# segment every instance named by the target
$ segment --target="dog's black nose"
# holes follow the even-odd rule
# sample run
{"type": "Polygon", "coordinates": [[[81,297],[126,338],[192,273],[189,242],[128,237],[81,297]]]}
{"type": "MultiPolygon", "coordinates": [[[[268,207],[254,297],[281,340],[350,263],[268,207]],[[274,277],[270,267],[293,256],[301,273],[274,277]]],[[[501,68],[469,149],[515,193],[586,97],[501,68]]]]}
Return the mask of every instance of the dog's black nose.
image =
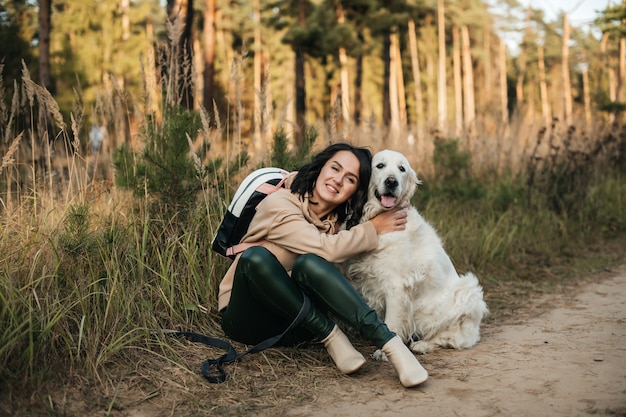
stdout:
{"type": "Polygon", "coordinates": [[[387,188],[391,190],[392,189],[396,188],[398,186],[398,182],[395,177],[390,177],[386,178],[384,183],[387,188]]]}

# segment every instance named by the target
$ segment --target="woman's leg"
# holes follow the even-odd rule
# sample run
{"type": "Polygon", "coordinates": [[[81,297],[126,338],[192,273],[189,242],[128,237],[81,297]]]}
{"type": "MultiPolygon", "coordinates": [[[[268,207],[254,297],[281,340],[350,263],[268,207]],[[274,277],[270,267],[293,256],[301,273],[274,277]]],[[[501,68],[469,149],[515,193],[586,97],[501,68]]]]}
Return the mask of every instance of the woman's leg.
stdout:
{"type": "Polygon", "coordinates": [[[396,371],[402,384],[406,387],[411,387],[421,384],[428,378],[428,374],[402,340],[381,321],[377,314],[363,299],[352,285],[334,265],[313,254],[307,254],[299,257],[292,271],[292,278],[298,281],[306,294],[322,311],[331,313],[355,328],[365,337],[371,340],[376,346],[382,350],[396,371]]]}
{"type": "MultiPolygon", "coordinates": [[[[235,275],[230,302],[222,317],[222,328],[231,338],[247,344],[256,344],[270,337],[282,333],[298,314],[303,304],[305,295],[300,287],[288,274],[272,253],[262,247],[253,247],[246,250],[239,259],[235,275]]],[[[357,371],[365,362],[363,355],[354,349],[347,338],[333,322],[312,303],[302,323],[291,330],[281,339],[281,344],[290,345],[306,340],[317,339],[323,342],[333,360],[341,372],[348,374],[357,371]]]]}
{"type": "Polygon", "coordinates": [[[380,319],[377,314],[363,299],[353,286],[333,264],[316,255],[306,253],[298,258],[292,271],[292,278],[299,282],[304,291],[313,303],[325,313],[331,313],[357,330],[363,336],[370,340],[379,348],[396,335],[380,319]]]}
{"type": "MultiPolygon", "coordinates": [[[[298,314],[304,301],[304,293],[298,285],[288,274],[273,254],[263,247],[255,246],[246,250],[240,257],[235,274],[231,298],[222,318],[222,327],[229,337],[246,344],[255,344],[284,331],[298,314]]],[[[323,313],[318,310],[315,305],[311,305],[309,312],[302,323],[283,337],[280,343],[284,345],[292,345],[307,340],[316,339],[320,340],[328,336],[333,329],[334,323],[323,313]]]]}

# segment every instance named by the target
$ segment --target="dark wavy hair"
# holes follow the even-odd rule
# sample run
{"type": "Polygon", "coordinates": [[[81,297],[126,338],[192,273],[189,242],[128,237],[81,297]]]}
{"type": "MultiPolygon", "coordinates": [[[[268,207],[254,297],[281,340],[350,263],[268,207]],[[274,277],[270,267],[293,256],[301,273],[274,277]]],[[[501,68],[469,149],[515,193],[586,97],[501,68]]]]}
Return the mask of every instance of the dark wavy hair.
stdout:
{"type": "Polygon", "coordinates": [[[341,224],[347,220],[346,227],[349,229],[359,223],[363,210],[364,205],[367,199],[368,187],[371,175],[371,167],[372,155],[371,151],[365,148],[356,147],[348,143],[341,143],[330,144],[329,146],[314,156],[311,162],[301,167],[291,185],[291,192],[295,194],[299,194],[302,200],[305,195],[310,195],[314,189],[315,183],[324,165],[339,151],[348,151],[354,154],[359,161],[360,166],[359,171],[359,177],[357,189],[351,199],[338,206],[335,211],[341,224]]]}

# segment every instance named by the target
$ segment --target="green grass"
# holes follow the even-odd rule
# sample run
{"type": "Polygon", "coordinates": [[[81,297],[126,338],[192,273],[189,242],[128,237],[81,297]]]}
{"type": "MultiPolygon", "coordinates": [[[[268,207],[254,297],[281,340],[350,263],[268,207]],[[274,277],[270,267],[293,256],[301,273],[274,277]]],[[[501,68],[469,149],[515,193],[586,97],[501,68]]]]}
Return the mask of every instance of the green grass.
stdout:
{"type": "MultiPolygon", "coordinates": [[[[1,263],[0,290],[2,331],[0,338],[0,379],[5,386],[31,385],[54,373],[69,369],[100,379],[106,372],[107,365],[132,351],[155,351],[172,356],[165,339],[155,339],[150,333],[162,329],[188,329],[221,336],[217,320],[216,303],[217,285],[229,262],[211,252],[210,243],[220,219],[219,208],[226,202],[213,195],[203,198],[185,224],[179,225],[172,219],[150,217],[148,206],[131,199],[128,207],[116,206],[104,216],[100,205],[115,198],[114,193],[100,201],[50,208],[61,213],[28,217],[26,209],[20,216],[4,217],[0,242],[1,263]],[[210,200],[215,207],[205,205],[210,200]]],[[[624,238],[626,179],[616,170],[592,183],[587,201],[576,215],[558,215],[544,207],[541,196],[536,196],[531,206],[527,201],[516,201],[504,208],[495,204],[491,192],[478,199],[463,199],[433,192],[421,207],[418,192],[415,203],[425,217],[437,228],[452,259],[460,271],[472,270],[480,277],[492,312],[490,320],[506,317],[522,299],[571,285],[576,278],[619,260],[619,249],[605,252],[604,248],[624,238]],[[602,200],[601,208],[594,206],[602,200]]],[[[496,189],[500,184],[489,185],[496,189]]]]}
{"type": "MultiPolygon", "coordinates": [[[[68,176],[55,179],[33,175],[29,188],[15,189],[17,172],[22,180],[36,168],[10,161],[23,133],[16,134],[0,168],[0,191],[3,197],[0,224],[0,396],[28,402],[27,394],[48,386],[98,387],[108,393],[101,408],[110,411],[115,406],[120,383],[157,386],[162,366],[168,366],[177,385],[198,371],[196,357],[216,356],[218,352],[202,350],[161,334],[163,329],[185,329],[222,337],[217,311],[217,287],[230,262],[211,252],[211,242],[240,175],[257,166],[244,166],[245,154],[223,161],[203,146],[188,161],[176,154],[173,159],[125,149],[119,162],[124,162],[124,178],[133,191],[88,179],[89,161],[78,152],[67,157],[68,176]],[[179,168],[190,177],[181,178],[182,189],[172,175],[155,172],[150,160],[173,172],[179,168]],[[167,180],[166,188],[145,182],[167,180]],[[139,166],[141,177],[132,177],[139,166]]],[[[567,148],[549,161],[530,160],[521,173],[497,173],[471,168],[472,159],[486,160],[485,155],[469,155],[452,140],[437,143],[434,175],[426,176],[413,201],[423,216],[436,227],[458,271],[474,271],[481,281],[491,312],[487,320],[493,323],[515,320],[516,312],[530,300],[544,294],[566,291],[588,276],[623,260],[626,246],[626,168],[623,156],[624,143],[610,142],[599,134],[593,143],[602,143],[602,151],[587,159],[571,159],[567,148]]],[[[320,383],[315,377],[320,370],[316,349],[264,351],[231,377],[234,385],[211,400],[216,411],[252,409],[260,393],[285,391],[295,398],[311,396],[306,387],[320,383]],[[270,364],[269,387],[257,379],[259,371],[254,361],[270,364]],[[282,377],[301,368],[310,370],[301,384],[282,377]]],[[[268,160],[259,162],[292,168],[302,161],[318,137],[311,130],[305,148],[287,154],[288,139],[279,128],[268,160]]],[[[156,133],[152,139],[177,137],[178,131],[194,134],[198,119],[187,114],[181,120],[164,120],[163,126],[149,125],[156,133]]],[[[46,404],[48,415],[63,415],[50,397],[36,399],[39,406],[46,404]]],[[[213,137],[201,111],[202,136],[213,137]]],[[[360,144],[377,143],[373,136],[359,138],[360,144]]],[[[174,148],[188,154],[186,142],[174,148]]],[[[174,118],[180,113],[164,112],[174,118]]],[[[61,139],[69,140],[64,130],[61,139]]]]}

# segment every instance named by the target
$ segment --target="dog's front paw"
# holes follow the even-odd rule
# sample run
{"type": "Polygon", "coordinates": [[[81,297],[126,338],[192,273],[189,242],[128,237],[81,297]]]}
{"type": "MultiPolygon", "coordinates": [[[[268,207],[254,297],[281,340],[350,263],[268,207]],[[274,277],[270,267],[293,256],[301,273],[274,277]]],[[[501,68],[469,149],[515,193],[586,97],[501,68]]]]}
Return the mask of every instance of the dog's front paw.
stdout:
{"type": "Polygon", "coordinates": [[[414,353],[421,354],[425,354],[431,352],[436,348],[433,344],[426,341],[414,341],[412,342],[411,342],[409,347],[414,353]]]}
{"type": "Polygon", "coordinates": [[[385,353],[380,349],[377,349],[372,355],[372,356],[375,360],[383,362],[387,362],[388,360],[385,353]]]}

